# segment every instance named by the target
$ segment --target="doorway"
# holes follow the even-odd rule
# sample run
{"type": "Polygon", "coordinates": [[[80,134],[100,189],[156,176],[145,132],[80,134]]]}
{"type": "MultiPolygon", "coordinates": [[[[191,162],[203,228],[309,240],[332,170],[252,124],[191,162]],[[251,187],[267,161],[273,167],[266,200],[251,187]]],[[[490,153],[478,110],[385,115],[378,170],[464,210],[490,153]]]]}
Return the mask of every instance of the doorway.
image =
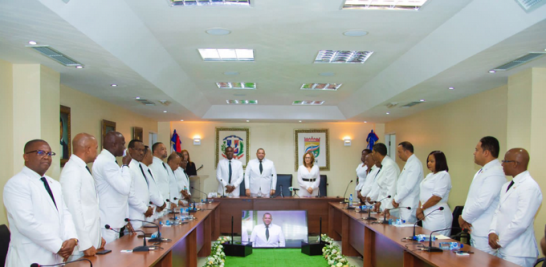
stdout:
{"type": "Polygon", "coordinates": [[[396,134],[394,133],[390,134],[386,134],[385,137],[385,144],[387,147],[387,155],[392,158],[394,159],[394,158],[396,154],[397,143],[396,142],[396,134]]]}

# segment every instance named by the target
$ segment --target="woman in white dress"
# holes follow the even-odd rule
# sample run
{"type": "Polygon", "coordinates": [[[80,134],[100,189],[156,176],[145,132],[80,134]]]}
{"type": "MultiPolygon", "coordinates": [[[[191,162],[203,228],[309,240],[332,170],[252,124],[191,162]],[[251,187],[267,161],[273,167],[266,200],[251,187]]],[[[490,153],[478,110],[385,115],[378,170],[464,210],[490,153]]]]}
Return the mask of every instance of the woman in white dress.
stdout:
{"type": "Polygon", "coordinates": [[[364,149],[361,154],[361,163],[357,166],[356,170],[357,178],[357,184],[355,189],[355,193],[353,195],[355,199],[358,198],[360,199],[362,197],[360,193],[365,183],[367,177],[368,169],[367,165],[365,163],[365,159],[366,155],[370,154],[372,152],[368,149],[364,149]]]}
{"type": "Polygon", "coordinates": [[[299,167],[298,172],[298,183],[300,188],[299,193],[299,197],[309,197],[318,195],[320,180],[320,176],[319,167],[313,163],[315,163],[315,158],[312,152],[308,152],[304,154],[303,159],[304,164],[299,167]]]}
{"type": "MultiPolygon", "coordinates": [[[[451,180],[448,171],[447,161],[444,153],[440,151],[434,151],[429,154],[427,162],[427,168],[431,171],[420,184],[420,200],[416,215],[418,219],[422,220],[423,224],[423,228],[433,231],[448,228],[452,226],[452,213],[447,203],[449,194],[452,187],[451,184],[451,180]],[[445,208],[442,210],[437,210],[441,207],[445,208]]],[[[450,235],[451,230],[444,230],[436,233],[448,236],[450,235]]]]}

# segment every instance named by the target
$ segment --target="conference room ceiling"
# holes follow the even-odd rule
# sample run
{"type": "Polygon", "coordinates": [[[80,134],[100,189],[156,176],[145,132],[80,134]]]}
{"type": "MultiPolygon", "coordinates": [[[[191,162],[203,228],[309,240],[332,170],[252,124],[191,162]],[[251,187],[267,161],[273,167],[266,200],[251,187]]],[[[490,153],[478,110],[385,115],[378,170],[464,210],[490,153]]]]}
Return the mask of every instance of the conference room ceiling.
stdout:
{"type": "Polygon", "coordinates": [[[491,74],[489,70],[531,52],[546,52],[546,5],[526,13],[515,0],[430,0],[419,10],[342,10],[343,0],[251,0],[251,6],[171,6],[169,0],[105,0],[89,1],[67,0],[2,0],[0,4],[0,59],[17,64],[42,64],[59,72],[62,84],[159,121],[216,121],[315,122],[324,121],[385,122],[413,114],[506,84],[508,76],[530,67],[546,67],[546,56],[508,71],[491,74]],[[320,50],[374,51],[364,64],[313,63],[320,50]],[[205,62],[197,50],[206,48],[221,49],[253,49],[254,61],[205,62]],[[41,45],[47,45],[84,64],[84,69],[63,66],[26,47],[31,39],[41,45]],[[342,83],[337,91],[300,90],[305,83],[342,83]],[[216,82],[237,82],[256,83],[256,89],[219,89],[216,82]],[[226,100],[257,100],[258,104],[241,105],[227,104],[226,100]],[[325,101],[321,106],[293,105],[293,101],[325,101]],[[344,35],[349,30],[367,31],[365,36],[353,37],[344,35]],[[206,32],[212,29],[224,29],[230,32],[226,35],[213,35],[206,32]],[[155,106],[143,105],[136,97],[153,102],[155,106]],[[159,101],[169,101],[171,105],[165,106],[159,101]],[[419,104],[404,109],[408,103],[419,104]]]}

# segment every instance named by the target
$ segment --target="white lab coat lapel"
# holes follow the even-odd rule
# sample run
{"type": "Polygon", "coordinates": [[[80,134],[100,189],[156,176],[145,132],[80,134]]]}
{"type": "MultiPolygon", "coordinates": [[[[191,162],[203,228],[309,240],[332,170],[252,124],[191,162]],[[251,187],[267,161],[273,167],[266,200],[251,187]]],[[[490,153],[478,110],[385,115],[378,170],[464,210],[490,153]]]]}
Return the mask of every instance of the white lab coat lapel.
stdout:
{"type": "MultiPolygon", "coordinates": [[[[51,210],[48,214],[54,214],[58,217],[59,221],[61,220],[59,211],[58,210],[56,206],[53,202],[49,194],[45,188],[44,184],[40,179],[36,180],[37,179],[31,179],[33,182],[38,188],[38,192],[40,199],[40,204],[41,202],[43,207],[44,206],[51,210]]],[[[47,178],[46,179],[50,188],[51,189],[56,200],[57,203],[58,199],[56,196],[61,196],[63,192],[56,192],[56,191],[47,178]]]]}
{"type": "MultiPolygon", "coordinates": [[[[517,185],[518,187],[519,182],[514,182],[514,183],[510,189],[511,190],[506,191],[510,183],[510,182],[505,185],[507,186],[503,186],[502,189],[500,203],[502,203],[508,199],[509,199],[509,196],[515,191],[516,187],[517,185]]],[[[527,177],[522,177],[524,178],[520,180],[520,182],[524,180],[527,177]]]]}

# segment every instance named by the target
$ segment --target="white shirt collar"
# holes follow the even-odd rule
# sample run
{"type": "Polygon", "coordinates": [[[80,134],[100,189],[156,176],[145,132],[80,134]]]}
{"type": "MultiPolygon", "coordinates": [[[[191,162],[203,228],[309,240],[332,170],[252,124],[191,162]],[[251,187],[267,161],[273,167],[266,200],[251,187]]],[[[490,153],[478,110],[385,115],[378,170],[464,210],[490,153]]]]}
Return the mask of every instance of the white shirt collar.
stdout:
{"type": "Polygon", "coordinates": [[[513,178],[514,183],[518,183],[521,182],[522,179],[528,175],[529,171],[525,171],[517,175],[513,178]]]}
{"type": "Polygon", "coordinates": [[[41,177],[46,177],[44,173],[44,176],[40,176],[38,173],[31,169],[26,166],[25,165],[21,171],[32,178],[37,179],[41,179],[41,177]]]}
{"type": "Polygon", "coordinates": [[[86,167],[87,165],[83,160],[76,155],[74,154],[72,154],[69,160],[70,161],[77,165],[78,166],[82,167],[86,167]]]}
{"type": "Polygon", "coordinates": [[[101,152],[101,154],[112,160],[116,160],[115,156],[109,151],[105,149],[104,148],[101,152]]]}
{"type": "Polygon", "coordinates": [[[494,166],[495,165],[496,165],[500,164],[498,160],[499,159],[495,159],[491,161],[484,165],[482,168],[484,171],[494,166]]]}

